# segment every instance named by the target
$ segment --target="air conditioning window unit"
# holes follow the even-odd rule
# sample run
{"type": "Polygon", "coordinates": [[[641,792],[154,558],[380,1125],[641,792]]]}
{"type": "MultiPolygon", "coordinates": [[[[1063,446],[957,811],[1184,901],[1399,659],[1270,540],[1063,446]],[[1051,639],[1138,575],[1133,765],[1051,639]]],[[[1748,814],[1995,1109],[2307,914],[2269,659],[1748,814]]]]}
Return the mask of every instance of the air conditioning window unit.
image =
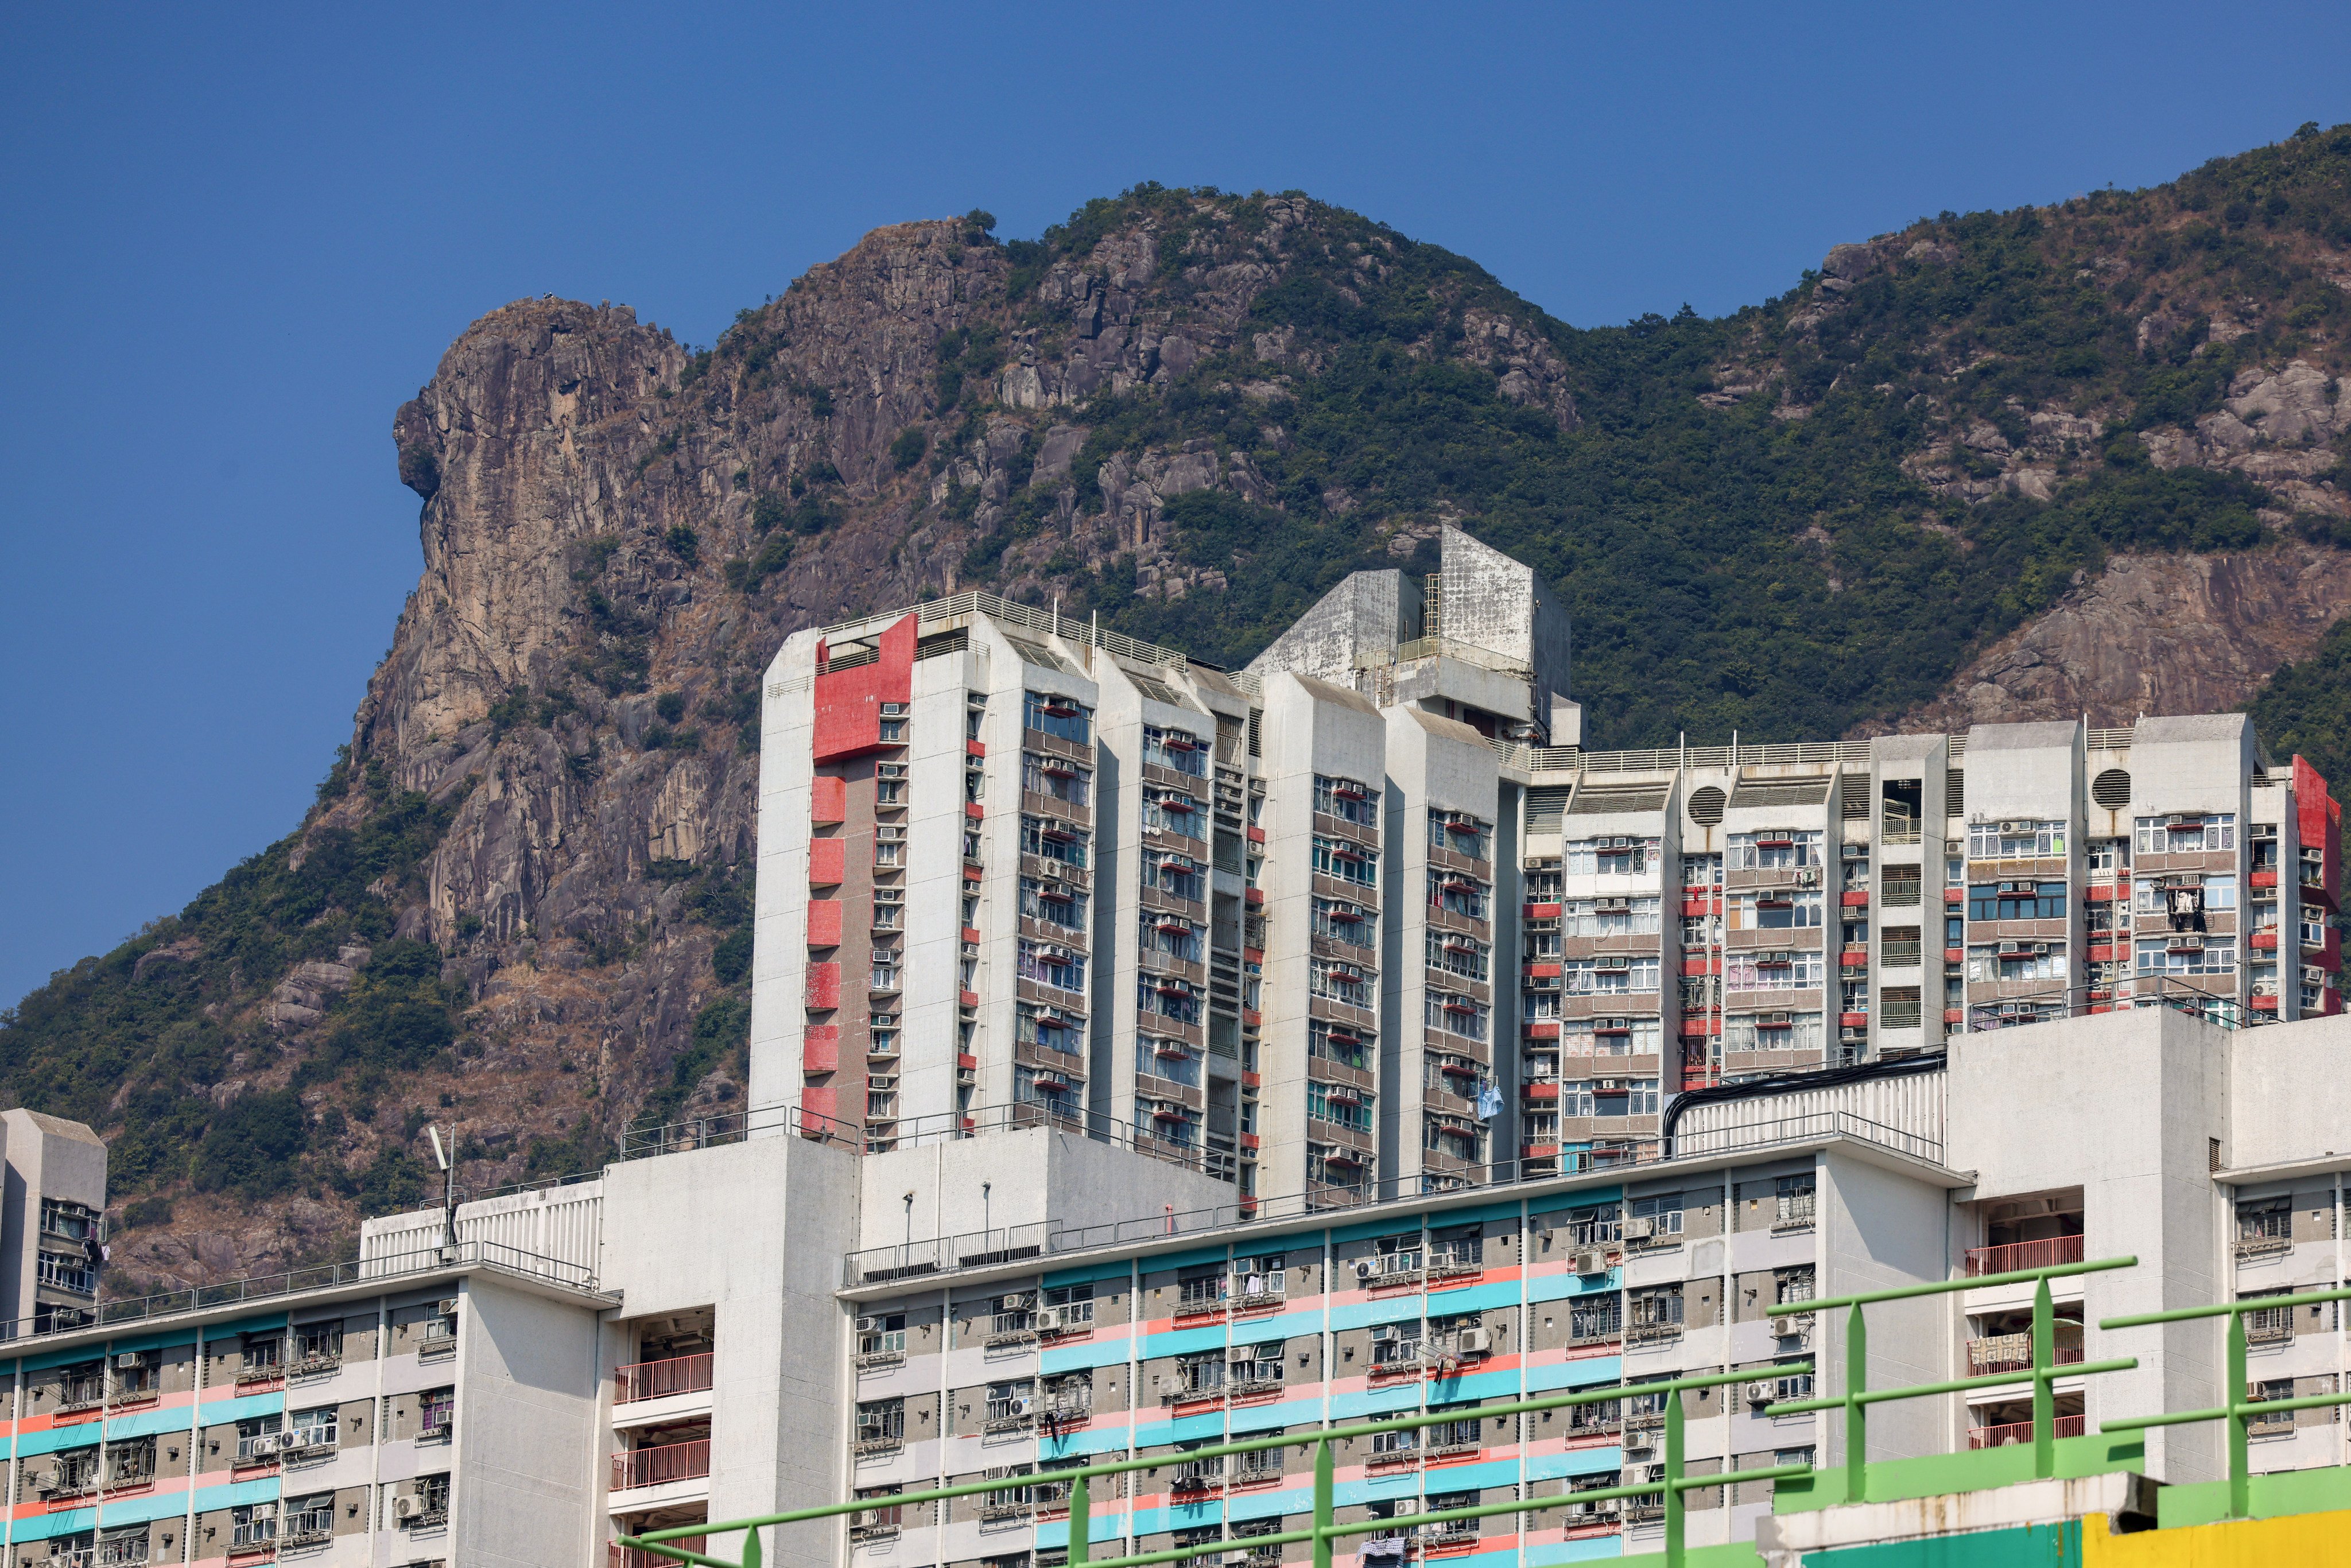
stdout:
{"type": "Polygon", "coordinates": [[[444,1317],[454,1317],[457,1313],[459,1303],[457,1298],[445,1298],[439,1301],[436,1304],[437,1314],[444,1317]]]}
{"type": "Polygon", "coordinates": [[[1999,943],[1999,953],[2003,956],[2018,955],[2023,952],[2025,945],[2019,941],[2010,940],[2003,940],[1999,943]]]}
{"type": "Polygon", "coordinates": [[[879,1522],[880,1510],[862,1510],[852,1515],[852,1528],[863,1529],[872,1528],[879,1522]]]}
{"type": "Polygon", "coordinates": [[[1491,1354],[1493,1336],[1491,1331],[1483,1327],[1461,1329],[1457,1334],[1456,1346],[1457,1354],[1463,1355],[1491,1354]]]}
{"type": "Polygon", "coordinates": [[[1057,1332],[1064,1326],[1065,1309],[1057,1307],[1048,1307],[1038,1310],[1034,1318],[1034,1326],[1040,1333],[1057,1332]]]}
{"type": "Polygon", "coordinates": [[[1623,1234],[1626,1239],[1647,1239],[1653,1238],[1656,1232],[1656,1220],[1654,1217],[1629,1218],[1624,1224],[1623,1234]]]}
{"type": "Polygon", "coordinates": [[[147,1354],[140,1352],[125,1352],[118,1354],[115,1358],[115,1365],[120,1370],[134,1370],[143,1368],[147,1364],[147,1354]]]}
{"type": "Polygon", "coordinates": [[[882,1332],[882,1319],[875,1316],[860,1316],[855,1321],[855,1331],[861,1334],[882,1332]]]}
{"type": "Polygon", "coordinates": [[[2302,977],[2304,981],[2314,984],[2322,984],[2328,977],[2329,972],[2321,967],[2314,966],[2304,966],[2302,969],[2302,977]]]}

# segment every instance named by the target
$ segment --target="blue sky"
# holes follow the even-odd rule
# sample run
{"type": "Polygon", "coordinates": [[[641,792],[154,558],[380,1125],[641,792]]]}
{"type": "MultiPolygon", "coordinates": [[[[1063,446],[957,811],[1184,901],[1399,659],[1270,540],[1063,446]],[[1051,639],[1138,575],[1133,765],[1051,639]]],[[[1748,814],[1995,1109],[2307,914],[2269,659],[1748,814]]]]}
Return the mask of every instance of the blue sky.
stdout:
{"type": "Polygon", "coordinates": [[[1829,247],[1938,210],[2009,206],[2163,180],[2210,157],[2351,118],[2351,5],[2277,4],[2239,26],[2204,6],[36,6],[15,0],[0,68],[0,273],[12,303],[0,396],[0,1004],[168,911],[294,825],[340,741],[420,566],[415,499],[396,483],[389,422],[465,324],[512,298],[549,293],[627,303],[693,344],[876,225],[986,207],[1017,237],[1136,181],[1311,192],[1478,259],[1520,293],[1581,326],[1690,305],[1714,315],[1782,290],[1829,247]]]}

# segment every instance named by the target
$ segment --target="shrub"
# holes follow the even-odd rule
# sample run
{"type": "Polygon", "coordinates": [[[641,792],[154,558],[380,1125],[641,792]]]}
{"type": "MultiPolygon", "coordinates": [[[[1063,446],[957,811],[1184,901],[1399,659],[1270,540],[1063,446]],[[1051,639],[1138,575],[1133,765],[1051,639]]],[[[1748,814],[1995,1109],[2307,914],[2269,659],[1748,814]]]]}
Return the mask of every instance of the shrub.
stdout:
{"type": "Polygon", "coordinates": [[[909,426],[897,436],[889,449],[893,466],[901,472],[910,469],[922,460],[928,448],[928,435],[920,426],[909,426]]]}

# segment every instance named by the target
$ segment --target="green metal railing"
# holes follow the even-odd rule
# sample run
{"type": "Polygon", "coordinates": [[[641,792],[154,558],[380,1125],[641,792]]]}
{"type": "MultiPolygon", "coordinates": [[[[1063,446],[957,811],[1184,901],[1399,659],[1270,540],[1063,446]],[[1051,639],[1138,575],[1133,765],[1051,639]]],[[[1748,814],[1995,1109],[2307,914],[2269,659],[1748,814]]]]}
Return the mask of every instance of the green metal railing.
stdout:
{"type": "Polygon", "coordinates": [[[1776,1416],[1843,1409],[1845,1502],[1866,1500],[1866,1410],[1875,1404],[2012,1385],[2029,1379],[2032,1385],[2034,1477],[2046,1479],[2055,1472],[2055,1422],[2053,1383],[2059,1377],[2135,1369],[2137,1358],[2056,1364],[2054,1358],[2054,1320],[2049,1281],[2136,1266],[2135,1256],[2034,1268],[1771,1306],[1766,1314],[1779,1316],[1848,1308],[1843,1392],[1832,1396],[1771,1404],[1766,1414],[1776,1416]],[[2025,1281],[2035,1283],[2031,1335],[2031,1368],[1884,1390],[1866,1388],[1866,1332],[1863,1310],[1866,1304],[1947,1294],[2025,1281]]]}
{"type": "Polygon", "coordinates": [[[1666,1559],[1677,1566],[1684,1561],[1685,1496],[1690,1491],[1811,1474],[1811,1465],[1782,1465],[1697,1476],[1685,1476],[1682,1393],[1812,1371],[1813,1362],[1803,1358],[1741,1371],[1624,1386],[1620,1385],[1305,1432],[1237,1441],[1153,1456],[841,1503],[716,1523],[697,1523],[618,1540],[621,1546],[710,1568],[763,1568],[761,1531],[768,1527],[821,1520],[880,1507],[902,1508],[1023,1489],[1045,1481],[1070,1483],[1069,1568],[1140,1568],[1208,1555],[1208,1549],[1198,1545],[1105,1558],[1092,1557],[1090,1482],[1095,1479],[1312,1442],[1315,1447],[1311,1527],[1247,1538],[1251,1548],[1311,1542],[1313,1568],[1331,1568],[1334,1542],[1343,1538],[1555,1508],[1646,1497],[1662,1500],[1666,1559]],[[1460,1422],[1644,1398],[1660,1396],[1664,1404],[1664,1475],[1658,1480],[1352,1523],[1336,1522],[1333,1443],[1460,1422]],[[744,1538],[739,1564],[671,1543],[700,1536],[705,1540],[740,1532],[744,1538]]]}
{"type": "Polygon", "coordinates": [[[2248,1399],[2247,1351],[2244,1320],[2248,1314],[2351,1300],[2351,1289],[2335,1289],[2100,1320],[2100,1329],[2109,1331],[2226,1316],[2226,1404],[2222,1406],[2149,1416],[2101,1421],[2100,1433],[2135,1431],[2158,1427],[2226,1421],[2228,1427],[2228,1519],[2244,1519],[2250,1515],[2250,1472],[2248,1422],[2253,1416],[2351,1404],[2351,1390],[2266,1400],[2248,1399]]]}

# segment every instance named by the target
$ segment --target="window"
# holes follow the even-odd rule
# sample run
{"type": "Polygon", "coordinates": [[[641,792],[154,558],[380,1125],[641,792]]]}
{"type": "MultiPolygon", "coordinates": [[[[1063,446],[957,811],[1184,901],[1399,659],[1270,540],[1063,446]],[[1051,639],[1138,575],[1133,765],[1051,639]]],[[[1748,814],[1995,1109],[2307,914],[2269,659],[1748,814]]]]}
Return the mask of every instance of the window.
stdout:
{"type": "Polygon", "coordinates": [[[1018,974],[1021,978],[1068,991],[1083,991],[1087,955],[1061,946],[1025,940],[1018,945],[1018,974]]]}
{"type": "Polygon", "coordinates": [[[1432,810],[1429,813],[1429,843],[1432,848],[1444,849],[1477,860],[1484,861],[1491,858],[1492,824],[1464,812],[1432,810]]]}
{"type": "Polygon", "coordinates": [[[890,870],[905,865],[905,844],[902,840],[882,837],[878,831],[874,845],[873,862],[876,868],[890,870]]]}
{"type": "MultiPolygon", "coordinates": [[[[1973,946],[1967,949],[1968,978],[1972,981],[2016,981],[2063,980],[2068,977],[2068,959],[2064,942],[2013,942],[1973,946]]],[[[2162,956],[2159,952],[2148,956],[2144,948],[2143,956],[2162,956]]]]}
{"type": "Polygon", "coordinates": [[[1580,1342],[1617,1337],[1621,1333],[1623,1324],[1622,1298],[1613,1291],[1596,1298],[1571,1298],[1569,1309],[1571,1340],[1580,1342]]]}
{"type": "Polygon", "coordinates": [[[1088,807],[1091,798],[1092,769],[1057,755],[1024,751],[1022,758],[1022,787],[1025,791],[1053,798],[1079,807],[1088,807]]]}
{"type": "Polygon", "coordinates": [[[1567,1057],[1655,1055],[1661,1050],[1662,1022],[1655,1017],[1636,1017],[1628,1019],[1569,1020],[1562,1025],[1561,1051],[1567,1057]]]}
{"type": "Polygon", "coordinates": [[[1724,1017],[1726,1052],[1743,1052],[1774,1051],[1819,1051],[1824,1049],[1823,1017],[1818,1012],[1793,1012],[1786,1013],[1732,1013],[1724,1017]]]}
{"type": "Polygon", "coordinates": [[[990,1423],[1019,1421],[1028,1417],[1033,1399],[1034,1381],[1029,1379],[1020,1379],[988,1384],[985,1409],[985,1419],[990,1423]]]}
{"type": "Polygon", "coordinates": [[[1187,1025],[1200,1023],[1203,1012],[1204,996],[1199,988],[1175,977],[1146,973],[1138,975],[1138,1007],[1141,1011],[1187,1025]]]}
{"type": "Polygon", "coordinates": [[[454,1423],[455,1392],[454,1385],[426,1391],[420,1397],[420,1437],[447,1436],[454,1423]]]}
{"type": "Polygon", "coordinates": [[[1562,990],[1569,995],[1651,994],[1658,991],[1661,974],[1661,961],[1657,955],[1635,955],[1624,956],[1604,956],[1566,960],[1562,966],[1562,990]]]}
{"type": "Polygon", "coordinates": [[[1524,894],[1527,901],[1532,903],[1557,902],[1562,894],[1562,873],[1558,861],[1529,862],[1523,870],[1524,894]]]}
{"type": "Polygon", "coordinates": [[[1468,918],[1483,920],[1490,917],[1491,884],[1460,873],[1431,869],[1428,873],[1428,895],[1431,905],[1468,918]]]}
{"type": "Polygon", "coordinates": [[[1358,1071],[1371,1071],[1370,1049],[1366,1042],[1350,1031],[1324,1020],[1313,1019],[1309,1022],[1309,1057],[1329,1060],[1358,1071]]]}
{"type": "MultiPolygon", "coordinates": [[[[1816,1177],[1812,1173],[1780,1176],[1775,1182],[1775,1224],[1802,1223],[1813,1218],[1816,1195],[1816,1177]]],[[[1811,1281],[1812,1269],[1808,1266],[1802,1270],[1806,1286],[1802,1299],[1812,1299],[1811,1281]]],[[[1797,1299],[1782,1295],[1782,1300],[1797,1299]]]]}
{"type": "Polygon", "coordinates": [[[316,1541],[331,1535],[334,1520],[334,1492],[326,1490],[288,1500],[286,1505],[286,1527],[288,1542],[316,1541]]]}
{"type": "Polygon", "coordinates": [[[266,1544],[276,1541],[277,1533],[277,1502],[268,1501],[235,1506],[231,1511],[232,1545],[241,1547],[266,1544]]]}
{"type": "Polygon", "coordinates": [[[1144,909],[1139,916],[1139,950],[1145,957],[1157,956],[1195,964],[1204,961],[1205,927],[1184,917],[1144,909]]]}
{"type": "Polygon", "coordinates": [[[125,1439],[117,1437],[106,1447],[106,1481],[109,1486],[132,1484],[152,1479],[154,1476],[156,1439],[152,1436],[125,1439]]]}
{"type": "Polygon", "coordinates": [[[1144,762],[1194,777],[1206,778],[1209,743],[1184,729],[1146,725],[1143,727],[1144,762]]]}
{"type": "Polygon", "coordinates": [[[1309,1117],[1364,1132],[1372,1131],[1374,1092],[1369,1091],[1311,1081],[1307,1084],[1309,1117]]]}
{"type": "Polygon", "coordinates": [[[1204,903],[1207,896],[1207,868],[1203,862],[1190,856],[1161,852],[1145,852],[1145,870],[1152,885],[1160,891],[1194,903],[1204,903]]]}
{"type": "Polygon", "coordinates": [[[2065,918],[2067,912],[2067,884],[2063,882],[2024,882],[1971,883],[1968,888],[1968,917],[1971,920],[2050,920],[2065,918]]]}
{"type": "Polygon", "coordinates": [[[2135,846],[2137,853],[2185,853],[2235,849],[2237,821],[2233,813],[2197,813],[2191,812],[2135,818],[2135,846]]]}
{"type": "Polygon", "coordinates": [[[1969,828],[1968,858],[1974,860],[2057,858],[2066,855],[2065,823],[2053,821],[2023,820],[1971,823],[1969,828]]]}
{"type": "Polygon", "coordinates": [[[2257,1242],[2291,1239],[2292,1201],[2289,1194],[2272,1197],[2244,1201],[2237,1206],[2237,1239],[2241,1242],[2257,1242]]]}
{"type": "Polygon", "coordinates": [[[876,805],[884,808],[905,805],[907,782],[902,778],[881,778],[876,782],[876,805]]]}
{"type": "Polygon", "coordinates": [[[1684,1320],[1682,1285],[1675,1283],[1634,1291],[1630,1296],[1630,1322],[1635,1329],[1652,1329],[1680,1325],[1684,1320]]]}
{"type": "MultiPolygon", "coordinates": [[[[1049,883],[1037,878],[1024,877],[1019,880],[1020,913],[1026,917],[1079,931],[1086,929],[1089,899],[1085,893],[1059,883],[1049,883]]],[[[967,918],[966,924],[977,924],[967,918]]]]}
{"type": "Polygon", "coordinates": [[[1797,950],[1779,953],[1735,952],[1727,956],[1725,983],[1728,990],[1787,990],[1816,988],[1823,985],[1825,967],[1823,955],[1819,951],[1797,950]]]}
{"type": "Polygon", "coordinates": [[[1467,936],[1431,929],[1426,934],[1426,963],[1429,967],[1482,982],[1490,979],[1491,945],[1467,936]]]}
{"type": "Polygon", "coordinates": [[[241,1419],[236,1424],[237,1441],[236,1455],[239,1460],[250,1460],[274,1452],[282,1418],[277,1413],[241,1419]]]}
{"type": "Polygon", "coordinates": [[[907,1347],[906,1314],[903,1312],[861,1318],[858,1322],[859,1334],[858,1352],[860,1355],[904,1354],[907,1347]]]}
{"type": "Polygon", "coordinates": [[[1469,997],[1432,988],[1426,993],[1426,1022],[1428,1028],[1442,1030],[1472,1041],[1485,1041],[1490,1033],[1490,1007],[1469,997]]]}
{"type": "Polygon", "coordinates": [[[2118,872],[2127,870],[2130,862],[2130,841],[2119,839],[2091,840],[2086,848],[2085,868],[2093,877],[2110,877],[2118,872]]]}
{"type": "Polygon", "coordinates": [[[1649,875],[1660,869],[1660,840],[1654,838],[1616,836],[1567,841],[1563,846],[1566,874],[1649,875]]]}
{"type": "Polygon", "coordinates": [[[903,1396],[881,1400],[862,1402],[858,1405],[857,1441],[861,1444],[893,1443],[903,1440],[904,1430],[904,1402],[903,1396]]]}
{"type": "Polygon", "coordinates": [[[1024,814],[1020,819],[1021,850],[1025,853],[1057,862],[1076,868],[1084,868],[1088,863],[1086,841],[1081,830],[1058,821],[1024,814]]]}
{"type": "Polygon", "coordinates": [[[1557,979],[1540,983],[1541,988],[1529,988],[1522,995],[1522,1017],[1529,1021],[1541,1021],[1560,1019],[1562,1011],[1562,1000],[1557,979]]]}
{"type": "Polygon", "coordinates": [[[1330,998],[1360,1008],[1370,1009],[1375,1005],[1375,973],[1362,966],[1340,960],[1314,957],[1310,959],[1310,990],[1312,995],[1330,998]]]}
{"type": "Polygon", "coordinates": [[[1376,828],[1378,823],[1378,792],[1370,786],[1350,779],[1331,777],[1317,774],[1314,778],[1314,811],[1369,828],[1376,828]]]}
{"type": "Polygon", "coordinates": [[[1558,917],[1534,917],[1525,921],[1522,929],[1522,959],[1527,962],[1556,960],[1562,953],[1562,919],[1558,917]]]}
{"type": "Polygon", "coordinates": [[[1740,893],[1729,901],[1729,930],[1811,929],[1823,925],[1824,897],[1820,892],[1740,893]]]}
{"type": "Polygon", "coordinates": [[[1138,1047],[1142,1053],[1138,1065],[1140,1071],[1186,1087],[1199,1087],[1201,1076],[1201,1054],[1185,1041],[1144,1034],[1138,1040],[1138,1047]]]}
{"type": "Polygon", "coordinates": [[[2210,975],[2232,975],[2237,967],[2234,938],[2204,936],[2197,939],[2202,946],[2192,948],[2166,947],[2163,938],[2153,938],[2138,943],[2135,948],[2137,972],[2142,976],[2163,975],[2188,976],[2210,975]]]}
{"type": "Polygon", "coordinates": [[[1027,728],[1081,745],[1090,744],[1091,710],[1074,699],[1057,695],[1029,691],[1024,694],[1024,725],[1027,728]]]}
{"type": "Polygon", "coordinates": [[[1201,803],[1192,796],[1179,791],[1146,785],[1143,791],[1142,821],[1146,829],[1168,832],[1193,839],[1205,839],[1207,835],[1203,825],[1201,803]]]}
{"type": "Polygon", "coordinates": [[[1343,942],[1359,946],[1371,946],[1375,940],[1376,920],[1373,913],[1357,904],[1317,896],[1311,899],[1311,926],[1312,935],[1343,942]]]}
{"type": "Polygon", "coordinates": [[[1347,841],[1332,839],[1317,834],[1311,840],[1312,867],[1317,873],[1347,882],[1370,886],[1376,886],[1378,852],[1347,841]]]}
{"type": "Polygon", "coordinates": [[[1578,900],[1562,904],[1557,927],[1562,934],[1582,937],[1656,935],[1660,928],[1660,901],[1654,897],[1625,897],[1578,900]]]}
{"type": "Polygon", "coordinates": [[[316,1449],[332,1449],[338,1446],[340,1435],[339,1406],[332,1404],[293,1412],[290,1429],[300,1438],[299,1446],[316,1449]]]}
{"type": "Polygon", "coordinates": [[[1730,834],[1727,843],[1728,868],[1737,870],[1777,870],[1823,865],[1823,833],[1819,830],[1767,829],[1750,832],[1730,834]]]}
{"type": "Polygon", "coordinates": [[[1718,888],[1723,884],[1723,860],[1721,855],[1709,855],[1683,856],[1682,864],[1682,885],[1687,888],[1718,888]]]}
{"type": "Polygon", "coordinates": [[[900,969],[897,952],[893,950],[875,951],[872,959],[870,991],[881,993],[896,992],[900,988],[900,969]]]}
{"type": "MultiPolygon", "coordinates": [[[[1283,1382],[1285,1376],[1284,1341],[1276,1340],[1252,1345],[1237,1346],[1231,1351],[1230,1377],[1235,1384],[1260,1385],[1283,1382]]],[[[1280,1279],[1278,1270],[1270,1276],[1252,1275],[1252,1279],[1280,1279]]]]}
{"type": "Polygon", "coordinates": [[[902,717],[884,717],[878,721],[878,740],[885,744],[904,744],[906,720],[902,717]]]}
{"type": "Polygon", "coordinates": [[[1591,1109],[1578,1113],[1605,1118],[1657,1114],[1660,1103],[1659,1080],[1636,1078],[1614,1081],[1623,1085],[1623,1092],[1618,1092],[1593,1085],[1578,1085],[1589,1090],[1591,1109]]]}
{"type": "Polygon", "coordinates": [[[1646,1221],[1650,1237],[1655,1239],[1680,1236],[1683,1230],[1683,1199],[1681,1194],[1677,1193],[1633,1199],[1630,1204],[1631,1218],[1636,1221],[1646,1221]]]}

